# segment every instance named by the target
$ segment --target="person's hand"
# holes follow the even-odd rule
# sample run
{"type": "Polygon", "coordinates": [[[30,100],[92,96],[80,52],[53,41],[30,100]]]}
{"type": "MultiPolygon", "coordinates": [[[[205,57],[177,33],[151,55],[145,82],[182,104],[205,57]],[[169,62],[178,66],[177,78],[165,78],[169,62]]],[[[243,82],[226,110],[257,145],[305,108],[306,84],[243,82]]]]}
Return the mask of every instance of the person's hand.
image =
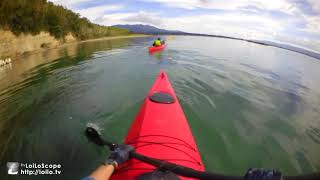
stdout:
{"type": "Polygon", "coordinates": [[[281,172],[280,172],[276,170],[257,169],[255,169],[249,168],[246,173],[244,177],[244,180],[281,180],[282,178],[281,172]]]}
{"type": "Polygon", "coordinates": [[[131,153],[134,149],[133,147],[129,145],[121,144],[122,145],[117,145],[114,150],[111,154],[107,160],[107,162],[111,160],[115,161],[117,164],[117,166],[129,160],[130,151],[131,153]]]}

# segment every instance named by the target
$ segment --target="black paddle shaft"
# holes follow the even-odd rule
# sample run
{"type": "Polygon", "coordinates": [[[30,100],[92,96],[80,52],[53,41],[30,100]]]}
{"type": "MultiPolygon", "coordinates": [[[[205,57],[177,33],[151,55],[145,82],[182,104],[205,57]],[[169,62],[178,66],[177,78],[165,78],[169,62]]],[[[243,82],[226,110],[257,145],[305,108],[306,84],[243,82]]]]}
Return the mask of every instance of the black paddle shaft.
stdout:
{"type": "MultiPolygon", "coordinates": [[[[195,170],[191,168],[179,165],[165,161],[145,156],[135,152],[132,152],[130,155],[131,158],[134,158],[164,170],[167,170],[181,176],[193,178],[197,178],[203,180],[242,180],[245,178],[242,176],[231,176],[214,173],[210,172],[206,172],[195,170]]],[[[314,173],[314,174],[295,176],[285,176],[284,175],[283,180],[320,180],[320,173],[314,173]]]]}
{"type": "Polygon", "coordinates": [[[131,152],[130,157],[136,159],[154,166],[160,169],[170,171],[178,175],[186,177],[195,178],[206,180],[213,180],[211,179],[220,180],[242,180],[243,178],[244,177],[236,176],[228,176],[207,172],[206,172],[195,170],[191,168],[179,165],[165,161],[158,159],[145,156],[141,154],[135,152],[131,152]]]}
{"type": "MultiPolygon", "coordinates": [[[[195,170],[191,168],[183,166],[173,163],[158,159],[145,156],[134,151],[130,153],[130,158],[133,158],[149,164],[163,170],[167,170],[181,176],[200,179],[205,180],[243,180],[243,176],[230,176],[218,174],[216,173],[206,172],[195,170]]],[[[117,144],[102,139],[101,135],[95,128],[91,127],[87,127],[85,131],[85,133],[88,139],[96,144],[100,146],[107,146],[111,149],[109,150],[114,150],[117,145],[117,144]]],[[[297,176],[286,176],[282,178],[285,180],[319,180],[320,178],[320,173],[315,173],[313,174],[297,176]]]]}

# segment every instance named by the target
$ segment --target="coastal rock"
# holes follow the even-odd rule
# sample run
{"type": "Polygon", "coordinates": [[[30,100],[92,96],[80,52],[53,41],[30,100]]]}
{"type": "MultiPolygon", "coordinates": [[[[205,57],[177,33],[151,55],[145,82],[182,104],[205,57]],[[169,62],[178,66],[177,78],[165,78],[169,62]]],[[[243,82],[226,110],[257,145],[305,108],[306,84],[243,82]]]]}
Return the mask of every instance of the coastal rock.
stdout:
{"type": "Polygon", "coordinates": [[[4,60],[0,60],[0,66],[1,66],[5,65],[5,61],[4,60]]]}
{"type": "Polygon", "coordinates": [[[0,59],[0,66],[4,66],[8,64],[11,64],[11,58],[6,58],[4,59],[0,59]]]}
{"type": "Polygon", "coordinates": [[[7,64],[11,63],[11,58],[6,58],[4,61],[5,64],[7,64]]]}
{"type": "MultiPolygon", "coordinates": [[[[49,33],[47,32],[41,32],[38,34],[34,35],[25,33],[21,33],[20,35],[16,35],[14,34],[10,31],[0,29],[0,52],[1,56],[6,57],[10,56],[10,57],[22,55],[22,54],[26,53],[43,49],[43,44],[47,44],[51,45],[47,48],[52,48],[57,47],[63,43],[62,41],[57,39],[49,33]]],[[[68,37],[71,38],[71,36],[68,37]]]]}

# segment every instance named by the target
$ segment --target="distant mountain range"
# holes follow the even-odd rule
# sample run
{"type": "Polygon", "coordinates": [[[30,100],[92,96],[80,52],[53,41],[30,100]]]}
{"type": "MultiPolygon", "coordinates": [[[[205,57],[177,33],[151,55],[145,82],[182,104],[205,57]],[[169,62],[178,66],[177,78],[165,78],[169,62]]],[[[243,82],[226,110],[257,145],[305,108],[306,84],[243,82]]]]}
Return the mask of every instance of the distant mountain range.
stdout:
{"type": "Polygon", "coordinates": [[[231,37],[226,36],[214,35],[203,34],[195,33],[191,33],[175,30],[168,30],[162,29],[152,26],[148,25],[138,24],[131,25],[125,24],[127,25],[114,25],[111,27],[116,27],[126,29],[134,33],[148,34],[155,35],[184,35],[203,36],[216,37],[225,38],[241,40],[245,40],[244,39],[231,37]]]}
{"type": "Polygon", "coordinates": [[[184,35],[203,36],[212,37],[225,38],[245,41],[262,45],[271,46],[272,46],[292,51],[306,55],[320,60],[320,53],[318,52],[298,47],[291,45],[276,42],[261,40],[254,40],[239,38],[225,36],[215,35],[202,34],[194,33],[189,33],[181,31],[161,29],[153,26],[140,24],[136,24],[134,25],[114,25],[114,27],[118,27],[121,28],[126,29],[134,33],[148,34],[159,35],[184,35]]]}
{"type": "Polygon", "coordinates": [[[170,30],[160,29],[156,27],[148,25],[138,24],[134,24],[136,25],[114,25],[114,27],[116,27],[126,29],[134,33],[151,34],[186,34],[185,32],[179,31],[170,30]]]}

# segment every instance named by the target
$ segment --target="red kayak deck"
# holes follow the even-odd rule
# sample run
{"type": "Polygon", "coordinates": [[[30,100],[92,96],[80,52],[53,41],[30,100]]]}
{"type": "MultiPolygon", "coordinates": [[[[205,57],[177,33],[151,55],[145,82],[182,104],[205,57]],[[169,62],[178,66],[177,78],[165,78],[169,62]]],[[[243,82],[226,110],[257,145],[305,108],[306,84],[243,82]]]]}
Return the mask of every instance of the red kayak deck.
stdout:
{"type": "Polygon", "coordinates": [[[160,45],[162,46],[153,46],[149,47],[149,51],[150,53],[163,50],[164,49],[166,45],[164,44],[160,45]]]}
{"type": "MultiPolygon", "coordinates": [[[[189,126],[185,116],[167,76],[165,72],[161,71],[147,96],[136,117],[125,139],[125,143],[133,146],[137,152],[149,157],[165,160],[174,163],[192,168],[196,170],[204,171],[204,166],[189,126]],[[149,97],[158,92],[162,92],[170,94],[174,98],[174,102],[170,104],[159,103],[151,101],[149,97]]],[[[113,175],[111,179],[114,180],[134,179],[138,176],[157,169],[153,166],[131,158],[129,162],[119,167],[113,175]]],[[[193,178],[179,177],[182,179],[191,179],[193,178]]]]}

